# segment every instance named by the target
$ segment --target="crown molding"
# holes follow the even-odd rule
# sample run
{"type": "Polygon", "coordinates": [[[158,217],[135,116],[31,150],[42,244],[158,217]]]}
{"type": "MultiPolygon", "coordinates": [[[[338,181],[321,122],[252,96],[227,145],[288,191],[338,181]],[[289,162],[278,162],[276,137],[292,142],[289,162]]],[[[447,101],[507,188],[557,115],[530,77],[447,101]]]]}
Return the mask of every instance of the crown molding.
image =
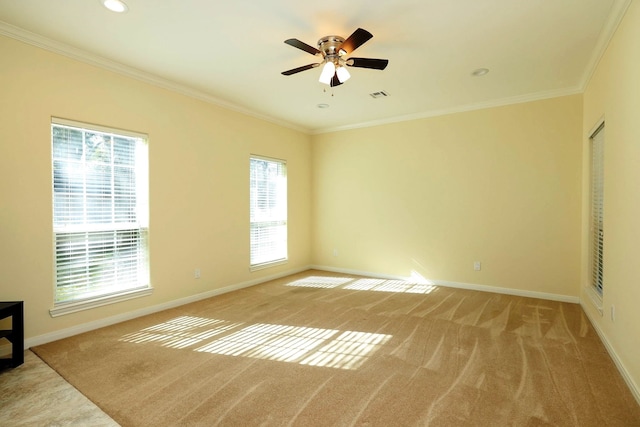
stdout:
{"type": "Polygon", "coordinates": [[[311,129],[299,126],[283,120],[259,113],[223,100],[201,91],[105,58],[33,33],[7,23],[0,21],[0,34],[31,45],[101,68],[214,105],[306,134],[314,135],[383,125],[496,107],[583,93],[609,44],[633,0],[616,0],[598,38],[598,40],[578,86],[505,98],[444,109],[425,111],[418,113],[335,127],[311,129]]]}
{"type": "Polygon", "coordinates": [[[382,125],[422,119],[453,114],[522,103],[573,95],[584,93],[581,87],[572,87],[555,90],[539,92],[494,100],[485,102],[475,103],[444,109],[427,111],[419,113],[406,115],[349,125],[323,129],[315,129],[311,131],[312,135],[364,128],[382,125]]]}
{"type": "Polygon", "coordinates": [[[169,90],[213,105],[297,131],[308,134],[310,130],[282,120],[256,112],[223,100],[206,93],[141,70],[137,69],[69,45],[39,35],[0,20],[0,34],[27,44],[94,66],[132,78],[154,86],[169,90]]]}
{"type": "Polygon", "coordinates": [[[581,91],[584,92],[592,77],[602,57],[608,48],[609,44],[633,0],[616,0],[612,6],[611,10],[607,19],[603,26],[596,44],[589,61],[584,71],[580,84],[581,91]]]}
{"type": "Polygon", "coordinates": [[[310,131],[312,135],[356,129],[440,116],[482,109],[535,101],[539,100],[584,93],[589,82],[609,44],[633,0],[615,0],[608,16],[601,30],[595,47],[578,85],[573,87],[556,90],[535,93],[519,96],[500,99],[487,102],[477,103],[446,109],[427,111],[419,113],[372,121],[330,128],[314,129],[310,131]]]}

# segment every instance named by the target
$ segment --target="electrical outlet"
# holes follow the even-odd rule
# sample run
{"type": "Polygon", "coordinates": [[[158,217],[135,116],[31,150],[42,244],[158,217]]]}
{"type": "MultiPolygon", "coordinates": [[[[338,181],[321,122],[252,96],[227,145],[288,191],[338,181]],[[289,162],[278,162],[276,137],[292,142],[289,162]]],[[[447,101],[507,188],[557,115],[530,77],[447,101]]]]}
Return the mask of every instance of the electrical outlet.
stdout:
{"type": "Polygon", "coordinates": [[[611,305],[610,309],[610,313],[611,321],[614,322],[615,322],[615,306],[613,305],[611,305]]]}
{"type": "Polygon", "coordinates": [[[338,250],[334,248],[333,251],[333,256],[336,257],[338,256],[338,250]]]}
{"type": "Polygon", "coordinates": [[[476,271],[480,271],[481,269],[481,263],[480,261],[476,261],[475,263],[474,261],[474,270],[476,271]]]}
{"type": "Polygon", "coordinates": [[[196,268],[194,272],[194,278],[196,279],[200,279],[201,277],[201,270],[198,268],[196,268]]]}

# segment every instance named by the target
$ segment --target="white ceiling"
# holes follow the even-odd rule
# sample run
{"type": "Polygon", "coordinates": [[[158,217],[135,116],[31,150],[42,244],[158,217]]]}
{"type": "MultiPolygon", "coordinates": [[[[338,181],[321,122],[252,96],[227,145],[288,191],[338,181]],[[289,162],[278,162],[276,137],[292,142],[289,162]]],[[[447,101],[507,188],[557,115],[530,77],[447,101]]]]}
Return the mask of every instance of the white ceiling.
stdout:
{"type": "Polygon", "coordinates": [[[99,0],[0,0],[0,34],[7,35],[164,86],[281,124],[313,133],[413,118],[581,92],[603,50],[631,0],[402,0],[374,2],[370,0],[327,0],[312,2],[297,0],[124,0],[130,11],[121,15],[106,10],[99,0]],[[355,51],[352,56],[390,59],[386,71],[350,68],[352,79],[333,89],[318,82],[319,67],[290,76],[281,76],[281,71],[316,62],[318,58],[283,43],[285,39],[296,38],[314,47],[321,36],[338,35],[346,38],[360,26],[375,36],[355,51]],[[473,77],[470,72],[482,66],[491,70],[485,77],[473,77]],[[375,99],[368,94],[383,90],[391,96],[375,99]],[[329,108],[316,108],[319,103],[329,104],[329,108]]]}

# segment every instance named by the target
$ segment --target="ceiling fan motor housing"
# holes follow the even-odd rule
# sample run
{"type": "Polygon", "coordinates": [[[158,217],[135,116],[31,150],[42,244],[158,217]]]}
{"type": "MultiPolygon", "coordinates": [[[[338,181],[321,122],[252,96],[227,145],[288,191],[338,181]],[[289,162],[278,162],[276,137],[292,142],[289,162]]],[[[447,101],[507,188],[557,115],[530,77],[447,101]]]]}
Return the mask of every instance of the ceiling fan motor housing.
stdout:
{"type": "MultiPolygon", "coordinates": [[[[318,40],[318,48],[321,52],[326,62],[332,62],[337,63],[340,58],[341,54],[339,48],[345,40],[343,37],[333,35],[331,36],[326,36],[318,40]]],[[[346,53],[343,50],[342,54],[346,53]]]]}

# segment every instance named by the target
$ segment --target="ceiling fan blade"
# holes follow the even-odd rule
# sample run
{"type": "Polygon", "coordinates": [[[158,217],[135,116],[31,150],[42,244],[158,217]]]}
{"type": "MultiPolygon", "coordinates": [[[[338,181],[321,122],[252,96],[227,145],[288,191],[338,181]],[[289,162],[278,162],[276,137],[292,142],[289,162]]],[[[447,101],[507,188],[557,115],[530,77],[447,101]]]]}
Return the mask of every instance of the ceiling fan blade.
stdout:
{"type": "Polygon", "coordinates": [[[282,72],[283,75],[288,76],[294,74],[314,68],[319,66],[321,64],[317,63],[313,63],[315,64],[310,64],[292,69],[282,72]]]}
{"type": "Polygon", "coordinates": [[[362,58],[356,58],[352,57],[346,61],[346,65],[353,67],[369,68],[370,69],[384,70],[389,62],[387,59],[362,58]]]}
{"type": "Polygon", "coordinates": [[[330,82],[330,87],[334,87],[342,84],[339,79],[337,73],[338,72],[336,72],[330,82]]]}
{"type": "Polygon", "coordinates": [[[284,41],[284,43],[302,50],[309,53],[313,55],[318,55],[322,53],[319,50],[314,47],[307,44],[297,39],[293,38],[284,41]]]}
{"type": "Polygon", "coordinates": [[[359,28],[345,40],[340,47],[339,50],[344,50],[348,54],[352,52],[374,36],[366,30],[359,28]]]}

